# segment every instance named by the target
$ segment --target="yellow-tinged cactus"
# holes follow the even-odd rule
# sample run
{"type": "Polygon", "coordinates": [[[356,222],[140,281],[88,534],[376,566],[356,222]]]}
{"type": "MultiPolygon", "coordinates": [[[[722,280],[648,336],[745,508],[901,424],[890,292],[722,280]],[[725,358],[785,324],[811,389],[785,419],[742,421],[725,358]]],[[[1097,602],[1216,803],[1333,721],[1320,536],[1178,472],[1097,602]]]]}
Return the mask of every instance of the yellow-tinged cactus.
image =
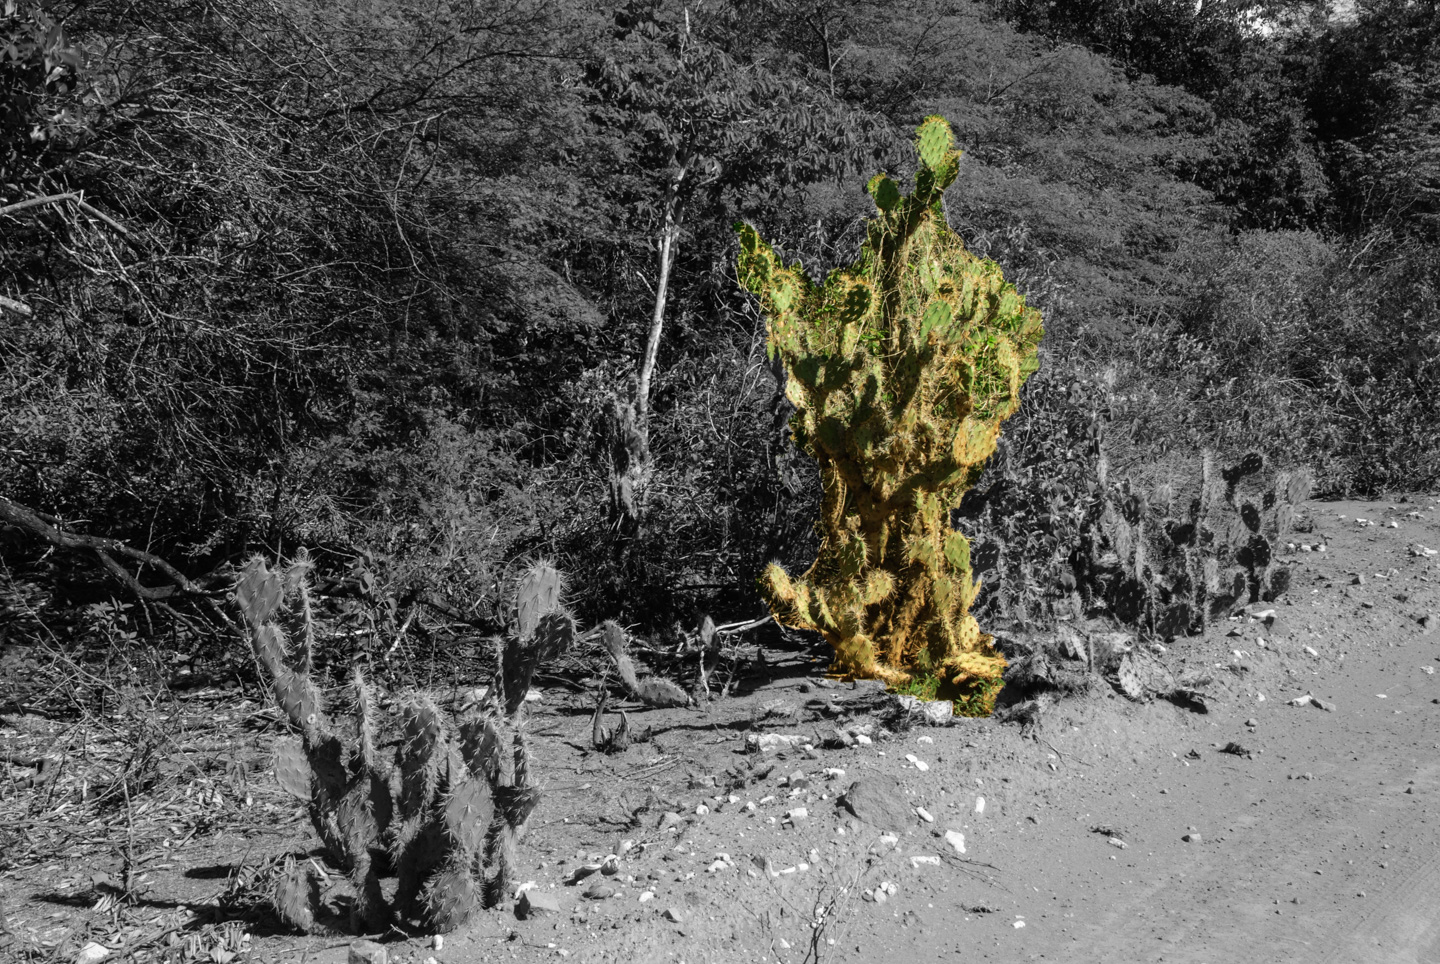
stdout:
{"type": "Polygon", "coordinates": [[[786,266],[750,225],[740,224],[739,280],[760,299],[767,323],[770,355],[781,359],[787,371],[786,396],[798,408],[791,424],[796,443],[819,461],[823,487],[819,554],[808,572],[796,579],[772,563],[760,578],[762,593],[780,623],[820,632],[835,649],[834,670],[844,676],[878,678],[898,687],[920,677],[940,679],[940,694],[956,698],[959,712],[989,714],[1006,664],[968,612],[980,586],[972,576],[968,540],[949,526],[950,512],[974,483],[998,443],[1001,423],[1018,409],[1021,385],[1037,368],[1042,319],[1003,277],[998,265],[970,254],[945,221],[940,199],[958,174],[959,153],[945,118],[931,115],[917,128],[915,190],[907,196],[882,172],[866,186],[877,207],[858,260],[815,285],[799,263],[786,266]]]}

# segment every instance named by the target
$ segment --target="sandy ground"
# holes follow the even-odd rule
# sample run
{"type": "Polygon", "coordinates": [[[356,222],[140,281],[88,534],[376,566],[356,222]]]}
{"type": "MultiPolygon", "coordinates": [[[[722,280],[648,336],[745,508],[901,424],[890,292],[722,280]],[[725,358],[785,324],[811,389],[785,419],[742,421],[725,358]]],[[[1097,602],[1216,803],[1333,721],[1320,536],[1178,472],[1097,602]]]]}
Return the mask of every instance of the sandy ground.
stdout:
{"type": "MultiPolygon", "coordinates": [[[[1134,703],[1103,683],[1050,709],[1036,728],[967,720],[846,749],[746,753],[745,737],[756,732],[810,735],[868,690],[824,681],[820,661],[790,662],[736,695],[696,709],[634,714],[634,723],[656,727],[656,738],[612,757],[589,751],[591,696],[556,686],[534,706],[531,729],[545,795],[523,846],[521,879],[557,896],[561,912],[520,921],[509,906],[486,913],[436,946],[424,935],[387,942],[390,961],[785,962],[818,961],[1331,962],[1440,962],[1440,679],[1440,627],[1426,631],[1420,619],[1440,612],[1440,560],[1413,547],[1440,548],[1440,506],[1429,496],[1393,503],[1310,503],[1315,532],[1293,537],[1327,550],[1284,555],[1295,575],[1273,635],[1249,619],[1232,620],[1205,637],[1176,640],[1159,659],[1175,674],[1206,671],[1214,677],[1208,714],[1160,700],[1134,703]],[[884,790],[905,818],[894,828],[857,821],[836,800],[856,780],[884,790]],[[619,873],[566,885],[577,867],[619,853],[619,873]],[[659,829],[666,810],[685,818],[678,827],[659,829]],[[1309,693],[1330,709],[1291,703],[1309,693]],[[738,787],[734,775],[764,773],[768,775],[738,787]],[[609,894],[583,896],[598,881],[609,894]],[[963,855],[946,837],[964,836],[963,855]]],[[[256,707],[210,708],[239,765],[251,761],[249,799],[225,800],[210,820],[185,819],[144,836],[145,902],[156,923],[195,921],[240,866],[314,845],[300,813],[263,770],[276,734],[244,727],[256,707]]],[[[47,810],[46,825],[0,827],[0,849],[47,828],[72,842],[0,873],[12,931],[34,942],[104,938],[107,913],[114,947],[132,944],[111,907],[96,906],[95,872],[115,873],[114,820],[80,824],[47,810]]],[[[294,937],[255,930],[231,938],[239,960],[343,962],[349,950],[345,936],[294,937]]],[[[43,725],[5,716],[0,741],[14,744],[43,725]]]]}

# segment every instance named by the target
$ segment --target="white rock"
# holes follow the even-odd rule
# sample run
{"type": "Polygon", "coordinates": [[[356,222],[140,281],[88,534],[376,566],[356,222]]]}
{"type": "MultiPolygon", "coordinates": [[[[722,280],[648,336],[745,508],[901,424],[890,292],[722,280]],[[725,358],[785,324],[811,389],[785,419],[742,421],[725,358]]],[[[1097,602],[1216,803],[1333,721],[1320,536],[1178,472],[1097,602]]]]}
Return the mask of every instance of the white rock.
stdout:
{"type": "Polygon", "coordinates": [[[75,957],[75,964],[96,964],[110,956],[112,950],[94,942],[87,942],[75,957]]]}
{"type": "Polygon", "coordinates": [[[856,734],[854,738],[857,745],[866,746],[871,745],[873,741],[870,737],[863,734],[856,734]]]}
{"type": "Polygon", "coordinates": [[[786,812],[786,818],[793,823],[806,819],[808,816],[808,808],[800,807],[794,808],[786,812]]]}
{"type": "Polygon", "coordinates": [[[770,752],[800,745],[803,741],[803,736],[791,734],[749,734],[746,739],[747,748],[764,752],[770,752]]]}
{"type": "Polygon", "coordinates": [[[1307,645],[1303,647],[1305,652],[1309,655],[1313,657],[1318,657],[1318,653],[1315,649],[1307,645]]]}
{"type": "Polygon", "coordinates": [[[927,736],[921,736],[917,738],[917,743],[924,744],[933,744],[933,737],[927,736]]]}
{"type": "Polygon", "coordinates": [[[906,754],[905,759],[913,765],[917,769],[923,772],[928,771],[929,767],[928,764],[918,758],[913,754],[906,754]]]}
{"type": "Polygon", "coordinates": [[[923,807],[916,807],[915,812],[924,822],[933,823],[935,818],[923,807]]]}
{"type": "Polygon", "coordinates": [[[954,830],[948,830],[945,835],[945,840],[957,853],[962,854],[966,853],[965,840],[964,834],[954,830]]]}
{"type": "Polygon", "coordinates": [[[942,859],[937,855],[913,855],[910,859],[913,868],[930,865],[938,866],[942,859]]]}
{"type": "Polygon", "coordinates": [[[977,797],[975,805],[975,813],[983,813],[985,809],[985,799],[982,797],[977,797]]]}
{"type": "Polygon", "coordinates": [[[647,890],[641,893],[638,898],[640,903],[645,903],[655,898],[655,892],[647,890]]]}

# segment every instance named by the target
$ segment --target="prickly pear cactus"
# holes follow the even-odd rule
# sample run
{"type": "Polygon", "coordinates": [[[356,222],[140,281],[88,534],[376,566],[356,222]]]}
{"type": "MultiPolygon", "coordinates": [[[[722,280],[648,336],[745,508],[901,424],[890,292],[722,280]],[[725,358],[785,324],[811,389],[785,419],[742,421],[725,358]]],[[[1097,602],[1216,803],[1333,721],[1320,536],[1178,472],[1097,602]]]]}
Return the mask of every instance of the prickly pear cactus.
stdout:
{"type": "MultiPolygon", "coordinates": [[[[278,573],[254,558],[237,580],[236,599],[249,627],[256,654],[269,675],[275,698],[301,736],[276,748],[276,774],[285,791],[308,801],[311,819],[332,863],[348,873],[355,892],[351,928],[360,933],[382,932],[395,917],[414,920],[432,932],[448,932],[462,925],[477,908],[496,905],[509,894],[519,840],[541,795],[532,784],[529,752],[523,734],[523,698],[539,662],[568,648],[575,639],[575,621],[560,603],[564,581],[555,567],[539,562],[521,577],[517,593],[517,633],[504,643],[493,698],[451,719],[426,695],[403,699],[393,769],[381,762],[379,714],[371,688],[357,668],[351,684],[353,715],[342,726],[327,712],[321,691],[311,678],[313,627],[308,594],[308,563],[304,558],[278,573]],[[300,618],[304,628],[295,653],[279,620],[287,612],[300,618]],[[379,880],[391,871],[398,879],[393,899],[387,901],[379,880]]],[[[277,880],[271,903],[280,919],[303,932],[315,927],[319,896],[318,883],[305,865],[289,862],[277,880]]]]}
{"type": "Polygon", "coordinates": [[[942,694],[956,699],[958,710],[981,716],[991,712],[1005,662],[968,612],[979,588],[971,571],[969,541],[949,526],[950,512],[975,482],[996,446],[1002,422],[1018,408],[1020,387],[1037,366],[1042,319],[1003,277],[997,264],[971,255],[945,222],[941,198],[958,173],[959,156],[947,121],[932,115],[917,128],[918,169],[913,193],[905,196],[886,174],[875,175],[867,187],[878,209],[857,262],[815,285],[799,264],[785,265],[752,227],[740,224],[740,283],[759,296],[768,326],[770,354],[785,364],[787,396],[797,409],[791,425],[797,445],[819,461],[824,495],[818,528],[822,542],[814,565],[797,579],[773,563],[761,576],[761,591],[780,623],[819,631],[835,650],[835,672],[901,685],[916,677],[940,678],[942,694]]]}
{"type": "Polygon", "coordinates": [[[1312,477],[1307,468],[1278,472],[1267,482],[1256,482],[1267,467],[1261,454],[1249,453],[1232,466],[1218,467],[1212,452],[1201,455],[1198,489],[1190,500],[1178,500],[1171,485],[1158,486],[1148,496],[1132,489],[1129,482],[1100,486],[1088,550],[1086,585],[1097,587],[1114,617],[1164,636],[1204,631],[1206,625],[1244,603],[1275,600],[1289,587],[1289,569],[1277,563],[1277,546],[1292,528],[1297,507],[1309,497],[1312,477]]]}

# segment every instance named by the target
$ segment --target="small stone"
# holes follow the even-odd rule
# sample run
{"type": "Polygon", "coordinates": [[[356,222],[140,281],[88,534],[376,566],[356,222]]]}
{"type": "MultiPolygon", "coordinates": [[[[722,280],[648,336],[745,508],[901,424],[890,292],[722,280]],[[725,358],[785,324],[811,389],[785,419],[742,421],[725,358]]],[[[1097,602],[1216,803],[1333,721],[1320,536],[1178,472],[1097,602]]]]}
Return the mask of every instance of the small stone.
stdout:
{"type": "Polygon", "coordinates": [[[348,952],[348,964],[388,964],[388,952],[384,946],[368,940],[360,940],[350,944],[348,952]]]}
{"type": "Polygon", "coordinates": [[[855,817],[882,831],[898,830],[908,826],[912,817],[912,810],[905,802],[903,790],[892,780],[878,777],[854,781],[838,800],[839,804],[855,817]]]}
{"type": "Polygon", "coordinates": [[[1303,647],[1304,652],[1313,657],[1318,657],[1318,652],[1312,647],[1307,645],[1303,647]]]}
{"type": "Polygon", "coordinates": [[[639,895],[638,900],[642,904],[654,899],[656,895],[653,891],[646,890],[639,895]]]}
{"type": "Polygon", "coordinates": [[[916,807],[915,810],[916,815],[923,821],[927,823],[933,823],[935,818],[924,807],[916,807]]]}
{"type": "Polygon", "coordinates": [[[682,913],[674,907],[669,907],[662,914],[665,920],[675,923],[680,923],[683,919],[682,913]]]}
{"type": "Polygon", "coordinates": [[[593,900],[601,900],[609,898],[615,894],[615,889],[597,880],[585,890],[583,896],[588,899],[593,900]]]}
{"type": "Polygon", "coordinates": [[[1128,843],[1117,837],[1113,837],[1108,838],[1108,843],[1122,850],[1128,848],[1128,843]]]}
{"type": "Polygon", "coordinates": [[[522,920],[526,920],[551,914],[558,914],[561,908],[558,897],[551,893],[535,889],[531,889],[522,894],[516,906],[516,916],[522,920]]]}
{"type": "Polygon", "coordinates": [[[824,773],[827,778],[832,780],[844,777],[846,773],[845,769],[831,767],[825,770],[824,773]]]}
{"type": "Polygon", "coordinates": [[[677,813],[673,811],[667,811],[662,816],[658,825],[658,830],[665,831],[685,827],[685,819],[677,813]]]}
{"type": "Polygon", "coordinates": [[[1198,844],[1203,842],[1202,836],[1198,833],[1193,832],[1182,835],[1182,841],[1189,843],[1193,843],[1198,844]]]}
{"type": "Polygon", "coordinates": [[[918,758],[913,754],[906,754],[905,759],[913,765],[917,769],[923,772],[928,771],[929,767],[928,764],[918,758]]]}
{"type": "Polygon", "coordinates": [[[442,951],[444,944],[444,936],[440,934],[437,934],[432,936],[432,949],[436,951],[442,951]]]}
{"type": "Polygon", "coordinates": [[[938,866],[941,862],[941,858],[937,855],[913,855],[910,859],[912,866],[917,869],[922,866],[938,866]]]}
{"type": "Polygon", "coordinates": [[[976,797],[975,812],[979,814],[983,813],[985,809],[985,799],[982,797],[976,797]]]}
{"type": "Polygon", "coordinates": [[[871,745],[873,741],[870,737],[864,734],[855,734],[854,738],[856,745],[866,746],[871,745]]]}
{"type": "Polygon", "coordinates": [[[1352,578],[1351,585],[1365,585],[1366,580],[1364,574],[1357,574],[1352,578]]]}
{"type": "Polygon", "coordinates": [[[1436,631],[1437,627],[1440,627],[1440,614],[1430,613],[1422,617],[1418,620],[1423,635],[1429,635],[1436,631]]]}
{"type": "Polygon", "coordinates": [[[706,815],[711,811],[704,803],[697,805],[695,811],[696,815],[702,816],[706,815]]]}
{"type": "Polygon", "coordinates": [[[565,881],[566,885],[575,885],[580,881],[602,870],[602,865],[597,863],[579,865],[568,875],[565,881]]]}
{"type": "Polygon", "coordinates": [[[808,817],[808,808],[800,807],[791,809],[786,812],[786,819],[792,823],[802,821],[808,817]]]}
{"type": "MultiPolygon", "coordinates": [[[[620,867],[619,858],[619,854],[612,854],[607,856],[600,866],[600,871],[603,875],[612,876],[618,874],[620,867]]],[[[622,850],[624,848],[622,843],[622,850]]]]}
{"type": "MultiPolygon", "coordinates": [[[[110,956],[112,950],[94,942],[89,942],[84,945],[75,958],[75,964],[97,964],[110,956]]],[[[383,955],[383,947],[381,950],[383,955]]]]}
{"type": "Polygon", "coordinates": [[[810,781],[804,772],[798,770],[787,777],[787,785],[793,789],[801,789],[809,786],[810,781]]]}
{"type": "Polygon", "coordinates": [[[1258,720],[1254,718],[1251,718],[1246,720],[1244,725],[1251,728],[1258,727],[1258,720]]]}

